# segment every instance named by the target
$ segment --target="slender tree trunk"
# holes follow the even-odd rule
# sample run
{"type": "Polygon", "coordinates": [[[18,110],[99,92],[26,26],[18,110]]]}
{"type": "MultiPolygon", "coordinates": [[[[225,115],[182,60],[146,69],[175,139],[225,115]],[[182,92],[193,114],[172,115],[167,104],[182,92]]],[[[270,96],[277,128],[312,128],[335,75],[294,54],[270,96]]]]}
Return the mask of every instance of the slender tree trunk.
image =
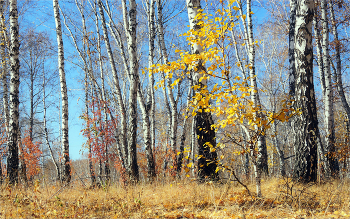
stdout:
{"type": "Polygon", "coordinates": [[[137,162],[137,150],[136,146],[137,130],[137,100],[136,102],[138,85],[139,81],[138,76],[138,71],[139,65],[137,55],[137,50],[136,33],[137,27],[136,12],[136,5],[137,5],[135,0],[129,0],[129,11],[126,5],[126,0],[122,0],[122,4],[124,21],[124,26],[126,33],[128,43],[126,44],[128,45],[130,73],[129,77],[130,79],[129,102],[129,137],[128,135],[129,142],[128,146],[129,152],[128,156],[129,166],[129,174],[131,181],[138,182],[139,180],[139,170],[137,162]]]}
{"type": "MultiPolygon", "coordinates": [[[[84,38],[86,41],[84,45],[84,49],[86,45],[86,47],[88,59],[87,58],[86,63],[88,63],[86,72],[90,77],[93,83],[92,87],[94,88],[96,94],[99,95],[99,100],[96,101],[102,101],[103,103],[103,120],[101,115],[100,121],[100,124],[105,124],[106,126],[108,122],[107,109],[105,94],[104,83],[104,76],[102,73],[101,81],[103,82],[102,85],[102,89],[100,89],[95,78],[93,71],[93,61],[91,55],[92,53],[90,47],[89,38],[86,26],[86,22],[84,12],[84,5],[81,5],[75,0],[76,4],[81,15],[82,19],[84,38]],[[96,87],[100,91],[98,92],[96,91],[96,87]]],[[[109,150],[108,145],[104,138],[102,136],[101,138],[101,144],[103,145],[104,153],[104,160],[103,160],[105,176],[106,176],[106,184],[110,184],[110,177],[109,156],[109,150]]],[[[100,130],[101,132],[104,130],[100,130]]]]}
{"type": "Polygon", "coordinates": [[[148,65],[151,70],[151,71],[149,75],[148,93],[149,93],[148,97],[148,101],[147,105],[150,105],[149,116],[150,120],[151,138],[151,146],[153,150],[155,147],[155,109],[156,103],[155,105],[154,84],[154,75],[152,70],[154,62],[155,45],[154,44],[156,36],[155,29],[155,0],[149,0],[148,7],[148,35],[149,33],[148,40],[148,52],[149,50],[148,59],[148,65]]]}
{"type": "Polygon", "coordinates": [[[180,139],[180,147],[179,154],[177,157],[177,164],[176,171],[177,169],[177,174],[179,177],[181,172],[184,156],[184,149],[186,137],[187,131],[188,133],[187,125],[189,117],[189,107],[192,96],[193,84],[192,80],[191,79],[190,84],[187,97],[186,110],[185,117],[183,123],[183,128],[182,133],[180,139]]]}
{"type": "Polygon", "coordinates": [[[10,56],[10,63],[11,67],[10,76],[10,111],[9,115],[10,119],[9,122],[8,147],[7,168],[7,173],[10,184],[16,184],[18,181],[18,170],[19,166],[18,149],[19,120],[19,82],[20,84],[19,71],[20,66],[19,59],[19,43],[18,36],[19,34],[18,23],[17,0],[10,0],[10,39],[11,41],[9,54],[10,56]]]}
{"type": "MultiPolygon", "coordinates": [[[[123,174],[127,168],[126,164],[128,163],[127,157],[128,151],[127,142],[127,138],[126,140],[127,134],[126,115],[118,115],[121,117],[122,129],[122,134],[120,135],[118,129],[116,128],[115,130],[115,134],[117,141],[117,146],[118,156],[121,163],[123,174]]],[[[101,37],[99,29],[99,18],[97,14],[97,11],[95,9],[95,22],[97,37],[97,44],[98,58],[100,71],[101,83],[101,87],[104,101],[106,101],[105,80],[104,74],[103,61],[101,49],[101,37]]],[[[109,115],[112,120],[115,121],[115,126],[117,127],[118,126],[110,110],[107,111],[109,111],[109,115]]],[[[109,17],[110,15],[110,21],[114,22],[111,18],[109,10],[107,10],[108,14],[109,17]]],[[[109,9],[109,5],[107,3],[107,8],[109,9]]],[[[123,101],[124,107],[124,111],[125,109],[125,105],[123,101]]],[[[97,8],[96,5],[95,8],[97,8]]]]}
{"type": "Polygon", "coordinates": [[[47,111],[46,104],[46,93],[45,89],[46,85],[46,81],[45,72],[43,68],[43,121],[45,141],[50,153],[51,158],[55,166],[56,170],[56,175],[57,173],[56,179],[59,183],[61,176],[60,169],[58,164],[55,158],[49,141],[47,125],[46,114],[46,109],[47,111]]]}
{"type": "MultiPolygon", "coordinates": [[[[137,98],[140,106],[142,118],[143,136],[145,148],[147,163],[147,174],[148,180],[152,182],[156,176],[155,169],[155,165],[153,151],[154,147],[152,143],[152,117],[154,123],[154,114],[151,113],[154,112],[154,78],[153,73],[149,73],[149,89],[148,100],[146,104],[145,96],[142,91],[142,89],[139,80],[137,83],[137,98]]],[[[151,2],[147,2],[147,9],[149,32],[149,68],[152,69],[153,62],[154,56],[154,41],[155,35],[153,25],[154,27],[154,2],[155,1],[151,0],[151,2]]],[[[110,29],[113,36],[118,45],[123,62],[125,71],[131,84],[133,82],[130,76],[130,68],[127,60],[122,41],[121,36],[112,19],[110,12],[109,6],[107,4],[107,13],[110,19],[110,29]]],[[[127,21],[126,24],[130,24],[127,21]]]]}
{"type": "MultiPolygon", "coordinates": [[[[165,143],[164,144],[163,149],[165,153],[165,155],[167,155],[167,153],[169,145],[169,136],[171,136],[171,125],[172,123],[171,110],[167,95],[167,84],[164,72],[161,72],[161,78],[163,82],[164,89],[162,89],[164,98],[165,111],[167,116],[168,122],[168,126],[167,126],[165,143]]],[[[168,160],[166,156],[164,160],[163,163],[163,170],[166,171],[168,164],[168,160]]],[[[160,56],[162,56],[161,48],[159,52],[160,56]]],[[[161,63],[164,64],[164,62],[165,61],[161,60],[161,63]]],[[[160,49],[160,46],[159,47],[160,49]]]]}
{"type": "Polygon", "coordinates": [[[323,55],[322,50],[321,39],[321,35],[320,30],[318,27],[319,20],[318,20],[317,16],[314,16],[313,22],[314,26],[315,40],[316,44],[317,58],[317,62],[319,71],[320,79],[320,83],[323,94],[324,97],[325,95],[325,85],[324,68],[323,55]]]}
{"type": "Polygon", "coordinates": [[[19,128],[18,140],[18,144],[19,150],[18,154],[19,158],[19,177],[20,181],[21,181],[26,185],[28,181],[27,174],[27,169],[24,154],[24,150],[25,150],[22,144],[21,133],[20,129],[19,128]]]}
{"type": "Polygon", "coordinates": [[[335,43],[335,51],[336,67],[336,71],[334,72],[336,85],[341,101],[343,107],[347,115],[347,125],[350,126],[350,107],[345,95],[342,80],[342,67],[340,50],[341,48],[341,43],[339,40],[337,25],[336,23],[334,11],[334,0],[332,0],[330,6],[330,14],[332,30],[333,35],[335,43]]]}
{"type": "Polygon", "coordinates": [[[62,31],[60,14],[59,9],[58,0],[53,0],[53,5],[56,27],[56,32],[58,48],[58,62],[60,81],[61,90],[62,104],[62,154],[63,158],[62,160],[63,168],[61,180],[64,182],[69,183],[71,179],[71,170],[69,152],[68,124],[68,98],[66,80],[64,65],[64,51],[62,35],[62,31]]]}
{"type": "MultiPolygon", "coordinates": [[[[290,14],[289,33],[289,37],[288,41],[289,45],[288,55],[289,59],[289,72],[288,76],[289,82],[289,97],[291,102],[289,103],[293,103],[292,101],[294,100],[295,96],[295,88],[296,70],[295,49],[295,32],[296,16],[296,12],[297,0],[290,0],[290,14]]],[[[291,121],[292,120],[288,120],[288,125],[290,129],[293,129],[293,125],[291,121]]],[[[295,141],[295,137],[293,134],[291,137],[291,141],[294,142],[295,141]]],[[[290,158],[290,166],[292,167],[293,162],[293,158],[290,158]]],[[[297,151],[293,142],[293,146],[294,152],[297,151]]]]}
{"type": "Polygon", "coordinates": [[[5,125],[6,134],[8,137],[9,131],[9,114],[8,93],[8,78],[7,61],[6,57],[7,53],[6,54],[7,42],[8,42],[7,37],[7,33],[5,25],[4,9],[4,0],[0,0],[0,20],[1,18],[0,25],[0,29],[2,34],[0,35],[1,43],[0,47],[1,51],[2,67],[2,76],[3,98],[3,110],[5,125]]]}
{"type": "MultiPolygon", "coordinates": [[[[90,142],[88,142],[88,147],[89,168],[91,183],[93,187],[96,186],[96,178],[93,165],[92,150],[92,146],[90,142]]],[[[88,77],[86,72],[85,77],[85,82],[84,80],[85,86],[84,85],[85,91],[85,114],[87,121],[85,122],[89,122],[89,94],[88,77]]],[[[88,141],[90,140],[90,133],[88,136],[88,141]]]]}
{"type": "MultiPolygon", "coordinates": [[[[151,69],[151,73],[149,75],[149,100],[147,104],[147,105],[151,104],[149,111],[150,124],[151,142],[151,150],[155,150],[155,106],[156,108],[155,101],[155,95],[154,84],[155,80],[154,79],[154,75],[152,71],[152,67],[154,63],[155,49],[155,39],[156,35],[155,30],[155,0],[150,0],[149,7],[148,19],[149,31],[149,68],[151,69]]],[[[154,175],[155,177],[155,163],[154,159],[155,159],[153,152],[152,153],[152,158],[150,163],[149,161],[149,165],[153,165],[154,167],[149,167],[150,170],[154,171],[154,175]]]]}
{"type": "Polygon", "coordinates": [[[287,176],[286,175],[285,164],[285,158],[283,148],[282,149],[278,139],[277,129],[277,125],[275,120],[272,125],[273,127],[273,132],[275,136],[276,137],[273,137],[276,149],[279,156],[279,163],[280,161],[279,170],[279,174],[283,177],[287,176]]]}
{"type": "Polygon", "coordinates": [[[289,92],[290,98],[294,98],[295,94],[295,78],[296,74],[295,57],[295,32],[296,18],[296,14],[297,0],[290,0],[290,9],[289,38],[289,87],[289,92]]]}
{"type": "MultiPolygon", "coordinates": [[[[155,21],[154,23],[155,17],[155,0],[150,0],[147,3],[148,10],[147,11],[148,21],[149,43],[149,68],[150,70],[149,77],[148,100],[146,105],[139,98],[140,106],[145,105],[145,113],[143,113],[143,120],[147,123],[143,126],[147,129],[144,129],[144,135],[147,139],[145,139],[145,143],[149,141],[145,146],[147,161],[148,176],[149,180],[153,181],[156,176],[155,169],[155,163],[154,159],[153,150],[155,147],[155,107],[154,84],[154,77],[153,70],[154,56],[155,44],[154,46],[155,38],[155,21]]],[[[138,93],[141,94],[141,88],[139,83],[138,93]]],[[[137,96],[140,98],[140,95],[137,96]]]]}
{"type": "Polygon", "coordinates": [[[2,161],[0,161],[0,186],[1,186],[3,182],[3,178],[2,165],[2,161]]]}
{"type": "MultiPolygon", "coordinates": [[[[177,104],[173,90],[171,86],[171,79],[170,77],[166,77],[166,83],[167,90],[169,94],[170,110],[170,116],[169,120],[170,124],[170,148],[172,149],[172,153],[175,154],[176,152],[177,133],[178,123],[178,117],[177,104]]],[[[160,45],[161,53],[163,60],[164,63],[167,64],[169,63],[168,57],[168,53],[166,47],[164,36],[163,15],[163,8],[161,0],[156,0],[157,6],[158,28],[158,37],[160,45]]],[[[177,163],[176,158],[174,155],[173,166],[177,166],[176,161],[177,163]]]]}
{"type": "Polygon", "coordinates": [[[293,175],[296,180],[307,183],[308,182],[315,182],[317,179],[317,147],[318,125],[315,94],[313,80],[313,56],[312,33],[312,22],[314,14],[314,1],[310,1],[298,0],[297,4],[296,13],[295,38],[295,62],[296,66],[295,89],[295,101],[293,105],[294,109],[300,109],[300,115],[294,118],[294,124],[296,155],[294,173],[293,175]]]}
{"type": "Polygon", "coordinates": [[[333,93],[333,87],[331,73],[330,65],[329,44],[329,33],[327,11],[327,4],[326,0],[321,0],[322,21],[323,31],[323,61],[324,65],[325,85],[325,93],[324,97],[325,111],[326,137],[326,147],[327,159],[331,173],[332,178],[338,176],[339,169],[338,162],[336,158],[335,149],[335,144],[334,146],[335,141],[334,118],[333,93]]]}
{"type": "MultiPolygon", "coordinates": [[[[258,113],[254,116],[264,119],[264,115],[262,114],[261,103],[259,95],[259,91],[257,85],[255,67],[255,46],[253,34],[253,30],[251,4],[251,0],[247,0],[247,25],[248,33],[247,33],[249,45],[249,72],[251,84],[253,88],[251,92],[251,98],[253,103],[253,107],[257,109],[258,113]]],[[[268,175],[268,162],[267,164],[268,159],[267,155],[266,138],[264,132],[264,127],[258,127],[256,124],[255,130],[258,134],[258,143],[257,141],[258,150],[257,159],[258,171],[261,171],[267,175],[268,175]]]]}
{"type": "MultiPolygon", "coordinates": [[[[103,8],[103,4],[101,0],[98,0],[98,4],[101,21],[104,39],[109,59],[109,60],[113,75],[113,79],[119,107],[121,122],[121,131],[122,135],[121,139],[122,147],[126,156],[125,161],[129,161],[128,155],[130,152],[128,148],[127,133],[127,122],[126,115],[127,117],[125,106],[122,95],[122,92],[120,88],[118,74],[115,65],[115,63],[112,50],[110,44],[105,18],[103,8]]],[[[101,72],[103,71],[102,66],[102,57],[99,57],[100,61],[100,66],[101,72]]],[[[130,173],[133,170],[131,170],[129,165],[125,165],[128,172],[130,173]]],[[[135,140],[135,154],[136,152],[136,138],[135,140]]],[[[96,28],[98,28],[98,26],[96,23],[96,28]]],[[[131,140],[129,137],[129,141],[131,140]]]]}
{"type": "MultiPolygon", "coordinates": [[[[8,137],[9,133],[9,116],[8,95],[8,90],[7,73],[8,75],[7,69],[6,52],[7,36],[6,29],[4,23],[5,23],[4,12],[3,7],[4,9],[4,0],[0,0],[0,20],[1,18],[0,25],[0,30],[2,34],[0,36],[1,42],[0,47],[1,51],[2,72],[2,76],[3,98],[3,114],[5,125],[5,129],[6,137],[8,137]]],[[[2,184],[3,180],[3,175],[1,161],[0,162],[0,185],[2,184]]],[[[6,149],[7,147],[7,141],[6,144],[6,149]]]]}
{"type": "MultiPolygon", "coordinates": [[[[208,178],[212,180],[218,180],[218,175],[216,171],[217,166],[217,162],[216,141],[215,132],[212,127],[214,123],[212,116],[210,112],[206,112],[206,109],[202,107],[201,110],[197,110],[196,121],[196,133],[198,137],[198,178],[200,182],[208,178]]],[[[199,10],[201,10],[200,0],[186,0],[189,20],[191,30],[197,30],[201,28],[201,25],[198,24],[199,20],[195,18],[199,13],[199,10]]],[[[200,91],[207,83],[206,79],[199,83],[199,80],[202,76],[203,68],[205,68],[199,60],[196,67],[197,71],[192,72],[194,73],[194,83],[200,87],[196,92],[200,92],[200,91]]],[[[192,52],[195,54],[199,54],[203,52],[203,48],[198,44],[194,43],[192,46],[192,52]]]]}
{"type": "Polygon", "coordinates": [[[197,142],[196,133],[196,118],[194,117],[192,117],[191,126],[191,159],[193,163],[192,170],[192,175],[195,176],[195,165],[196,151],[197,153],[196,148],[198,148],[196,142],[197,142]]]}
{"type": "MultiPolygon", "coordinates": [[[[316,45],[317,54],[318,68],[319,71],[321,88],[324,100],[325,100],[326,93],[325,82],[325,75],[324,70],[325,70],[324,66],[323,51],[321,43],[321,33],[319,28],[318,27],[319,22],[317,16],[314,16],[313,20],[316,45]]],[[[326,155],[321,138],[320,134],[318,137],[319,140],[318,145],[318,150],[319,160],[323,161],[324,167],[324,171],[327,176],[331,175],[330,174],[329,164],[328,159],[326,161],[326,155]]]]}
{"type": "MultiPolygon", "coordinates": [[[[30,70],[30,124],[29,131],[30,141],[33,141],[33,135],[34,117],[34,73],[32,67],[30,70]]],[[[31,51],[30,52],[30,56],[32,56],[31,51]]]]}

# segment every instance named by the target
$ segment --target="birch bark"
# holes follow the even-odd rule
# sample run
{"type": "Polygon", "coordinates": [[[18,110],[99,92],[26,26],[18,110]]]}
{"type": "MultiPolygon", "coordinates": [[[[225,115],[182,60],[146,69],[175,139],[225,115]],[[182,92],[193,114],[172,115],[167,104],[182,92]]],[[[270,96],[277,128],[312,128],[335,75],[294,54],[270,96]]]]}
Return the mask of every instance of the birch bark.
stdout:
{"type": "Polygon", "coordinates": [[[9,52],[10,58],[10,92],[9,105],[10,109],[9,116],[9,127],[8,142],[7,173],[8,178],[10,184],[14,184],[18,183],[18,171],[19,165],[18,148],[19,126],[19,85],[20,81],[19,72],[20,65],[19,58],[19,42],[18,38],[19,32],[18,25],[18,21],[17,0],[10,0],[10,48],[9,52]]]}
{"type": "Polygon", "coordinates": [[[330,14],[332,30],[333,35],[335,43],[335,51],[336,67],[335,76],[337,89],[344,109],[347,115],[347,125],[350,126],[350,107],[345,95],[344,90],[344,88],[342,80],[342,65],[340,52],[341,44],[339,40],[338,31],[338,30],[335,17],[334,8],[334,1],[332,0],[330,6],[330,14]]]}
{"type": "Polygon", "coordinates": [[[7,36],[5,24],[4,8],[4,4],[5,4],[4,0],[0,0],[0,29],[1,33],[0,35],[1,43],[0,50],[1,48],[2,69],[2,76],[3,98],[3,108],[5,125],[6,135],[8,135],[9,131],[9,113],[8,92],[8,71],[7,69],[6,50],[8,39],[7,41],[7,36]]]}
{"type": "Polygon", "coordinates": [[[149,68],[151,69],[151,73],[149,75],[149,99],[147,105],[150,105],[149,113],[150,123],[151,147],[149,151],[151,152],[151,156],[149,162],[148,160],[148,164],[149,174],[153,174],[152,172],[154,172],[154,176],[155,176],[155,167],[154,156],[152,150],[155,149],[155,95],[154,84],[155,80],[154,79],[154,75],[152,70],[154,62],[155,50],[155,39],[156,35],[155,30],[155,0],[150,0],[148,7],[148,18],[149,40],[149,68]]]}
{"type": "Polygon", "coordinates": [[[180,138],[180,142],[179,153],[180,153],[177,157],[177,164],[176,168],[177,172],[177,175],[180,176],[181,171],[183,162],[184,154],[184,149],[186,137],[186,135],[188,131],[187,125],[189,118],[189,107],[192,96],[192,91],[193,83],[191,79],[187,97],[186,109],[185,117],[183,123],[183,128],[182,133],[180,138]]]}
{"type": "MultiPolygon", "coordinates": [[[[119,131],[120,130],[116,128],[115,133],[115,134],[117,141],[117,146],[118,156],[121,162],[121,165],[123,169],[123,171],[128,169],[126,165],[127,161],[127,153],[128,155],[127,140],[126,138],[127,134],[127,128],[126,123],[127,119],[126,118],[126,114],[122,114],[124,115],[119,115],[121,119],[122,127],[122,132],[120,136],[119,131]]],[[[95,22],[97,37],[97,42],[98,60],[100,71],[101,85],[101,89],[104,101],[106,101],[105,79],[104,73],[103,62],[101,47],[101,37],[99,27],[99,18],[96,10],[97,6],[94,7],[95,18],[95,22]]],[[[109,114],[112,120],[115,121],[110,111],[109,109],[109,114]]],[[[123,101],[124,107],[125,109],[125,101],[123,101]]],[[[118,127],[118,126],[115,122],[115,126],[118,127]]]]}
{"type": "MultiPolygon", "coordinates": [[[[319,28],[318,27],[319,22],[317,16],[316,17],[315,15],[313,20],[316,45],[317,54],[318,60],[317,58],[318,65],[318,69],[320,77],[321,90],[322,90],[323,97],[325,100],[325,91],[326,93],[325,82],[324,63],[323,56],[321,40],[321,33],[319,28]]],[[[320,141],[320,136],[318,136],[319,140],[318,145],[319,143],[318,149],[319,159],[321,159],[324,164],[324,171],[327,176],[330,175],[330,171],[329,167],[328,160],[325,160],[325,153],[323,145],[321,139],[320,141]]]]}
{"type": "MultiPolygon", "coordinates": [[[[103,8],[103,4],[101,0],[98,0],[98,4],[100,17],[102,26],[103,34],[106,47],[109,59],[109,62],[112,70],[113,76],[113,80],[115,87],[120,114],[121,120],[121,132],[122,134],[121,143],[125,153],[131,152],[128,148],[127,135],[127,126],[126,111],[122,95],[122,92],[120,88],[118,74],[115,65],[115,63],[110,43],[104,13],[103,8]]],[[[130,166],[126,165],[125,165],[128,172],[131,172],[130,166]]],[[[102,64],[100,62],[100,68],[102,68],[102,64]]],[[[130,159],[124,159],[128,161],[130,159]]],[[[124,155],[128,156],[127,154],[124,155]]]]}
{"type": "MultiPolygon", "coordinates": [[[[216,171],[217,165],[217,154],[216,150],[211,150],[211,148],[216,149],[215,131],[211,128],[214,123],[212,116],[210,112],[206,112],[205,108],[202,108],[201,111],[198,111],[196,117],[196,133],[198,137],[198,177],[199,181],[203,181],[207,178],[214,180],[218,180],[218,175],[216,171]]],[[[199,20],[194,18],[199,14],[199,10],[201,10],[200,0],[186,0],[189,20],[190,25],[190,29],[197,30],[202,27],[198,24],[199,20]]],[[[197,66],[198,70],[193,72],[193,77],[195,85],[199,85],[200,89],[194,92],[199,92],[203,87],[207,85],[207,81],[203,79],[201,83],[199,80],[202,76],[203,68],[201,61],[198,61],[197,66]]],[[[192,47],[192,53],[199,54],[203,52],[203,48],[198,44],[193,42],[192,47]]]]}
{"type": "Polygon", "coordinates": [[[289,41],[289,89],[289,93],[291,99],[295,96],[295,76],[296,72],[295,61],[295,34],[296,14],[296,6],[297,0],[290,0],[290,12],[289,41]]]}
{"type": "Polygon", "coordinates": [[[313,56],[312,33],[312,22],[314,14],[314,0],[298,0],[296,8],[295,42],[295,57],[296,75],[295,80],[295,101],[293,105],[294,109],[300,109],[300,116],[297,116],[294,120],[295,141],[296,153],[295,167],[293,175],[296,180],[303,182],[312,182],[317,180],[317,147],[318,125],[315,94],[313,80],[313,56]]]}
{"type": "Polygon", "coordinates": [[[45,69],[43,69],[43,97],[42,101],[43,105],[43,124],[44,132],[45,142],[48,147],[50,154],[52,160],[56,169],[57,178],[56,176],[56,179],[58,183],[61,179],[60,167],[59,166],[54,156],[49,140],[47,125],[46,112],[47,111],[46,104],[46,84],[45,69]]]}
{"type": "Polygon", "coordinates": [[[127,38],[128,43],[129,61],[130,71],[129,76],[130,80],[129,101],[129,133],[128,137],[129,141],[128,148],[129,152],[128,156],[129,166],[130,173],[129,171],[130,180],[135,182],[139,181],[139,170],[137,162],[136,140],[137,136],[137,104],[136,97],[137,99],[138,81],[139,83],[138,74],[138,69],[139,65],[137,55],[137,50],[136,33],[137,29],[136,10],[136,0],[129,0],[129,11],[126,5],[126,0],[122,0],[122,5],[124,21],[124,26],[127,38]]]}
{"type": "MultiPolygon", "coordinates": [[[[169,120],[170,124],[170,146],[172,150],[172,154],[176,152],[176,142],[178,122],[178,118],[177,105],[175,98],[175,95],[171,86],[171,79],[170,77],[166,77],[166,85],[168,93],[170,106],[170,116],[169,120]]],[[[166,47],[164,35],[163,16],[163,8],[161,0],[156,0],[157,8],[158,26],[157,24],[158,30],[158,36],[161,52],[162,57],[165,64],[169,64],[168,53],[166,47]]],[[[176,160],[173,161],[176,167],[176,160]]]]}
{"type": "MultiPolygon", "coordinates": [[[[3,113],[4,117],[5,125],[6,136],[8,137],[9,131],[9,116],[8,95],[8,87],[7,76],[8,74],[7,69],[6,52],[6,48],[7,36],[5,27],[4,22],[5,24],[4,12],[3,7],[4,9],[4,0],[0,0],[0,19],[1,19],[0,23],[0,27],[1,35],[0,33],[1,44],[0,48],[1,52],[2,72],[2,76],[1,81],[2,79],[3,95],[3,113]]],[[[2,166],[0,161],[0,185],[2,184],[3,180],[2,166]]],[[[5,144],[7,144],[6,141],[5,144]]]]}
{"type": "Polygon", "coordinates": [[[335,139],[334,120],[333,92],[332,80],[331,73],[330,65],[329,44],[329,33],[327,11],[327,4],[326,0],[321,0],[322,21],[323,31],[323,36],[322,45],[324,70],[325,80],[325,90],[324,95],[325,113],[326,135],[325,140],[326,138],[326,150],[327,156],[326,154],[327,161],[325,161],[329,163],[329,167],[331,172],[331,176],[335,177],[339,173],[339,168],[337,160],[335,157],[335,147],[334,143],[335,139]]]}
{"type": "Polygon", "coordinates": [[[276,145],[277,152],[279,156],[279,160],[280,164],[279,169],[279,174],[283,177],[287,176],[286,175],[285,166],[285,160],[284,151],[279,142],[277,131],[277,126],[276,122],[278,121],[274,121],[273,125],[272,123],[273,128],[273,132],[275,136],[273,139],[274,141],[275,147],[276,145]]]}
{"type": "MultiPolygon", "coordinates": [[[[255,58],[255,46],[253,34],[253,30],[251,4],[251,0],[247,0],[247,27],[248,31],[247,33],[249,45],[249,51],[248,55],[249,57],[249,73],[251,85],[253,88],[251,92],[251,98],[253,103],[253,107],[257,109],[258,113],[254,116],[262,118],[265,116],[262,113],[260,97],[259,96],[259,91],[257,85],[256,77],[255,58]]],[[[258,140],[257,144],[258,148],[257,160],[256,161],[258,170],[268,175],[268,168],[267,159],[268,161],[267,155],[266,138],[264,132],[264,127],[258,127],[256,124],[255,130],[258,134],[258,140]]]]}
{"type": "Polygon", "coordinates": [[[62,161],[63,167],[61,180],[64,182],[69,183],[71,179],[71,170],[69,154],[69,149],[68,126],[68,98],[66,80],[64,65],[64,51],[62,35],[61,19],[60,16],[58,0],[53,0],[53,5],[54,13],[56,28],[56,32],[58,48],[58,66],[59,70],[60,82],[62,102],[62,154],[63,158],[62,161]]]}

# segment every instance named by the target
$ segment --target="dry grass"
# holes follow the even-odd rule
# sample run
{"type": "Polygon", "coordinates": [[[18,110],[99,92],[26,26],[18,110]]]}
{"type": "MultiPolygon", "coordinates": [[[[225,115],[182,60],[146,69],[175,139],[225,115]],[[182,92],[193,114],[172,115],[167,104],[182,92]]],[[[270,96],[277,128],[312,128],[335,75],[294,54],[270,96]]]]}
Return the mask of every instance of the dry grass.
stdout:
{"type": "MultiPolygon", "coordinates": [[[[262,183],[263,198],[250,197],[244,189],[234,183],[220,184],[199,184],[189,181],[173,182],[164,184],[157,182],[153,184],[142,184],[134,186],[111,186],[107,189],[88,189],[77,180],[68,187],[63,187],[50,185],[45,186],[36,181],[33,186],[13,188],[6,186],[2,186],[0,196],[0,218],[306,218],[344,218],[350,216],[349,204],[350,198],[350,183],[343,181],[335,181],[323,184],[305,185],[296,184],[289,180],[272,179],[262,183]]],[[[253,192],[254,185],[249,186],[253,192]]]]}

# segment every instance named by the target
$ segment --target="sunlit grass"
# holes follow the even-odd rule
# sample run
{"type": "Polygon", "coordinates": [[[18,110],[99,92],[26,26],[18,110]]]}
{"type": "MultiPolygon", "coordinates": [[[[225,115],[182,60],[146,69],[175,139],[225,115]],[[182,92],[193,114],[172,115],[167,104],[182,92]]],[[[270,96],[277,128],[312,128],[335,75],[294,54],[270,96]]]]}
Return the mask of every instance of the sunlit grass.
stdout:
{"type": "MultiPolygon", "coordinates": [[[[333,217],[338,218],[350,216],[349,206],[350,196],[350,182],[337,181],[321,184],[300,185],[286,179],[271,179],[262,183],[263,198],[250,197],[245,190],[234,182],[219,184],[211,183],[201,184],[188,180],[163,183],[158,181],[152,184],[140,184],[133,186],[119,186],[113,185],[107,188],[92,189],[85,186],[78,180],[73,182],[70,186],[47,185],[38,181],[30,186],[20,186],[13,188],[5,185],[1,186],[0,207],[0,218],[127,218],[282,218],[296,218],[309,217],[326,218],[333,217]]],[[[254,192],[254,185],[249,185],[250,190],[254,192]]]]}

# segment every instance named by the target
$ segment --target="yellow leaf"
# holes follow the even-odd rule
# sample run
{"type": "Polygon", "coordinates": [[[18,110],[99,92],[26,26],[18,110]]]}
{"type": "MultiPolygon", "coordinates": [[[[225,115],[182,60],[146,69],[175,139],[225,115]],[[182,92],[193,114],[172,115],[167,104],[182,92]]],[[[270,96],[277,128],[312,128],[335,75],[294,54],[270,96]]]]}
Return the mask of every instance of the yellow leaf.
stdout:
{"type": "Polygon", "coordinates": [[[238,10],[240,9],[236,6],[233,6],[233,9],[237,11],[238,10]]]}

